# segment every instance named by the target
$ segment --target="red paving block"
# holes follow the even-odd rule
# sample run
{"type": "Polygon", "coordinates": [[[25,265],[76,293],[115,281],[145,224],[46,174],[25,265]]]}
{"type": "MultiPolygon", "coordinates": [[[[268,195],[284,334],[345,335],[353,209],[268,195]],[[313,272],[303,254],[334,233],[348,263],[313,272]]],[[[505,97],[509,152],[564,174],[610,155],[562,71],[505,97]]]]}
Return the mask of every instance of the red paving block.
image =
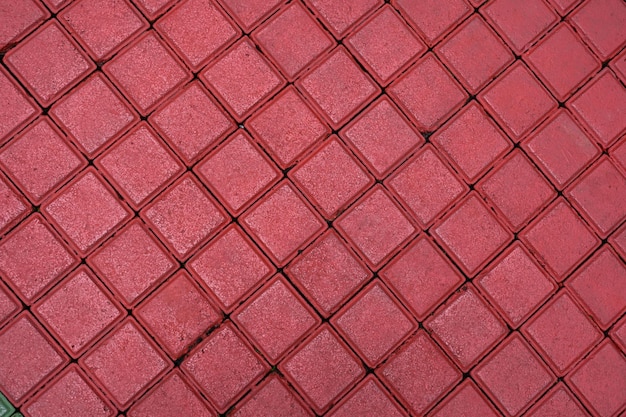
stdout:
{"type": "Polygon", "coordinates": [[[135,209],[139,209],[146,202],[160,192],[170,182],[183,171],[183,165],[158,137],[154,131],[146,123],[141,122],[105,152],[95,160],[95,165],[124,197],[126,201],[135,209]]]}
{"type": "Polygon", "coordinates": [[[365,259],[364,259],[370,268],[377,269],[388,259],[406,242],[418,232],[406,215],[388,194],[382,186],[375,186],[335,221],[335,227],[365,259]]]}
{"type": "Polygon", "coordinates": [[[233,410],[231,415],[234,417],[302,417],[313,416],[307,405],[298,397],[291,390],[278,376],[272,375],[267,378],[248,396],[233,410]]]}
{"type": "Polygon", "coordinates": [[[404,74],[388,87],[387,92],[396,103],[403,109],[422,131],[432,131],[461,107],[468,97],[466,93],[458,83],[433,55],[429,53],[407,70],[404,74]]]}
{"type": "Polygon", "coordinates": [[[26,34],[38,26],[50,17],[50,13],[39,3],[35,0],[28,0],[15,4],[9,0],[3,0],[1,5],[3,12],[1,29],[0,30],[0,51],[8,49],[16,43],[26,34]]]}
{"type": "Polygon", "coordinates": [[[286,168],[296,162],[303,152],[313,144],[320,141],[330,133],[329,129],[316,113],[311,109],[292,86],[288,86],[265,106],[254,114],[244,125],[267,151],[281,168],[286,168]]]}
{"type": "Polygon", "coordinates": [[[611,162],[608,158],[603,157],[580,177],[565,191],[565,195],[598,232],[601,237],[605,237],[613,231],[626,217],[626,178],[611,162]]]}
{"type": "Polygon", "coordinates": [[[198,248],[219,231],[230,220],[224,210],[204,189],[197,179],[190,174],[185,174],[142,210],[141,216],[174,255],[180,260],[186,259],[198,248]]]}
{"type": "Polygon", "coordinates": [[[344,37],[348,32],[373,10],[383,4],[383,0],[349,0],[338,2],[331,0],[305,0],[308,5],[337,39],[344,37]]]}
{"type": "Polygon", "coordinates": [[[512,54],[495,33],[477,14],[470,18],[457,29],[444,41],[435,48],[436,52],[439,57],[460,80],[467,89],[474,94],[480,90],[501,71],[512,62],[514,58],[512,54]]]}
{"type": "Polygon", "coordinates": [[[595,56],[591,53],[569,25],[563,23],[553,30],[540,42],[524,55],[525,60],[534,71],[537,76],[544,82],[557,99],[563,100],[581,85],[594,73],[600,69],[600,64],[595,56]]]}
{"type": "Polygon", "coordinates": [[[368,366],[373,368],[379,363],[413,331],[417,328],[417,324],[379,280],[375,280],[367,286],[355,297],[332,317],[331,323],[360,356],[368,366]]]}
{"type": "Polygon", "coordinates": [[[54,104],[49,111],[50,116],[63,130],[71,141],[84,153],[89,157],[92,157],[109,144],[121,136],[128,128],[139,120],[138,115],[107,79],[99,72],[90,77],[54,104]]]}
{"type": "Polygon", "coordinates": [[[139,111],[144,116],[154,110],[166,96],[170,94],[192,77],[185,68],[154,32],[148,31],[122,50],[111,60],[104,65],[103,69],[106,74],[139,111]]]}
{"type": "Polygon", "coordinates": [[[383,96],[372,104],[341,130],[340,135],[351,147],[378,179],[382,179],[405,159],[412,150],[424,143],[424,139],[409,122],[387,96],[383,96]]]}
{"type": "Polygon", "coordinates": [[[468,285],[463,287],[454,295],[437,311],[425,321],[424,325],[431,335],[446,351],[463,371],[468,371],[489,350],[505,337],[508,331],[505,325],[482,298],[478,294],[473,286],[468,285]]]}
{"type": "Polygon", "coordinates": [[[583,124],[590,129],[601,144],[606,148],[626,132],[626,120],[623,116],[622,110],[626,105],[626,89],[609,70],[604,70],[568,101],[568,107],[583,124]]]}
{"type": "Polygon", "coordinates": [[[496,410],[480,391],[473,381],[466,379],[435,408],[429,415],[429,417],[455,417],[459,416],[470,417],[497,417],[501,415],[496,410]]]}
{"type": "Polygon", "coordinates": [[[603,417],[616,416],[626,408],[626,360],[616,347],[609,340],[605,340],[583,361],[565,377],[565,381],[582,402],[597,415],[603,417]]]}
{"type": "Polygon", "coordinates": [[[23,222],[2,240],[0,244],[0,270],[2,277],[23,301],[30,304],[41,294],[48,289],[64,275],[78,264],[78,258],[56,234],[40,214],[35,214],[23,222]]]}
{"type": "Polygon", "coordinates": [[[557,103],[527,68],[520,61],[508,68],[503,75],[486,89],[479,94],[478,98],[481,103],[503,128],[517,142],[524,135],[535,126],[546,116],[557,107],[557,103]],[[524,108],[523,112],[519,111],[520,105],[524,108]]]}
{"type": "Polygon", "coordinates": [[[15,407],[21,405],[26,398],[68,363],[68,359],[55,342],[50,340],[43,329],[28,312],[23,312],[0,331],[0,350],[5,358],[11,358],[0,363],[0,388],[2,392],[15,407]]]}
{"type": "Polygon", "coordinates": [[[194,169],[199,177],[226,207],[232,215],[237,216],[252,202],[281,179],[282,175],[278,168],[273,163],[243,130],[239,130],[201,161],[194,169]]]}
{"type": "Polygon", "coordinates": [[[580,268],[571,278],[566,281],[566,285],[600,327],[605,330],[626,311],[626,266],[608,246],[604,246],[580,268]]]}
{"type": "Polygon", "coordinates": [[[21,311],[22,305],[18,298],[12,293],[10,289],[0,282],[0,327],[2,327],[12,318],[19,312],[21,311]]]}
{"type": "Polygon", "coordinates": [[[437,42],[463,19],[471,13],[471,8],[465,0],[452,0],[444,3],[436,0],[427,0],[416,2],[408,0],[392,0],[392,4],[399,10],[413,27],[427,42],[431,46],[437,42]]]}
{"type": "Polygon", "coordinates": [[[449,214],[430,230],[435,238],[444,248],[450,256],[458,262],[461,269],[470,276],[475,274],[479,269],[509,243],[513,237],[512,233],[507,230],[485,205],[476,193],[471,193],[460,203],[454,211],[449,214]]]}
{"type": "Polygon", "coordinates": [[[407,415],[404,411],[388,393],[374,376],[369,375],[359,384],[327,414],[330,417],[350,417],[354,416],[371,417],[381,416],[392,417],[402,417],[407,415]]]}
{"type": "Polygon", "coordinates": [[[527,227],[520,233],[520,237],[533,253],[553,275],[558,281],[562,281],[575,267],[599,245],[599,240],[580,219],[564,199],[559,198],[527,227]]]}
{"type": "Polygon", "coordinates": [[[612,160],[618,168],[622,168],[622,172],[626,173],[626,136],[620,140],[615,144],[609,152],[609,154],[612,160]]]}
{"type": "Polygon", "coordinates": [[[55,100],[75,85],[87,74],[96,68],[95,64],[87,57],[60,25],[53,20],[46,24],[30,35],[15,48],[8,52],[3,60],[8,67],[25,86],[38,102],[44,106],[48,106],[55,100]]]}
{"type": "Polygon", "coordinates": [[[385,5],[347,37],[344,42],[347,48],[352,52],[362,65],[368,69],[379,84],[386,85],[411,64],[417,56],[426,51],[426,46],[412,31],[392,7],[385,5]],[[393,49],[388,47],[393,44],[393,49]]]}
{"type": "Polygon", "coordinates": [[[294,80],[299,73],[321,55],[335,45],[333,38],[327,33],[323,29],[300,3],[292,3],[273,16],[251,35],[254,40],[290,81],[294,80]]]}
{"type": "Polygon", "coordinates": [[[554,376],[539,357],[518,333],[513,333],[476,367],[472,370],[471,375],[491,399],[506,416],[518,416],[534,403],[556,380],[554,376]]]}
{"type": "Polygon", "coordinates": [[[368,188],[374,184],[374,179],[336,136],[333,136],[311,152],[309,157],[299,163],[294,169],[289,172],[289,177],[327,219],[332,219],[349,205],[368,188]]]}
{"type": "Polygon", "coordinates": [[[195,388],[193,388],[183,375],[177,370],[175,370],[162,380],[136,403],[132,407],[126,414],[130,417],[169,417],[178,413],[185,415],[199,417],[215,417],[216,414],[211,406],[203,399],[195,388]]]}
{"type": "Polygon", "coordinates": [[[59,417],[78,416],[111,417],[117,415],[117,411],[111,402],[102,395],[93,383],[89,379],[82,369],[75,364],[71,364],[56,378],[22,407],[21,411],[31,417],[59,417]]]}
{"type": "Polygon", "coordinates": [[[247,295],[275,272],[275,269],[263,253],[259,251],[238,226],[232,225],[217,236],[187,262],[187,266],[189,270],[215,298],[221,309],[228,313],[247,295]]]}
{"type": "Polygon", "coordinates": [[[278,266],[283,266],[296,256],[297,252],[324,231],[326,225],[322,217],[314,211],[313,207],[307,202],[303,198],[293,185],[286,179],[275,187],[240,217],[240,223],[245,230],[250,233],[253,239],[278,266]]]}
{"type": "Polygon", "coordinates": [[[610,66],[618,77],[624,82],[626,82],[626,49],[623,52],[612,59],[610,66]]]}
{"type": "Polygon", "coordinates": [[[149,118],[150,123],[167,143],[187,165],[191,165],[207,150],[235,129],[235,125],[225,112],[218,106],[216,101],[204,88],[198,81],[193,81],[155,111],[149,118]]]}
{"type": "Polygon", "coordinates": [[[3,208],[2,212],[0,212],[0,235],[21,221],[30,211],[28,202],[4,175],[0,174],[0,204],[3,208]]]}
{"type": "Polygon", "coordinates": [[[255,383],[269,370],[268,366],[254,350],[229,323],[216,330],[190,353],[180,367],[199,387],[220,413],[224,413],[242,396],[249,387],[255,383]]]}
{"type": "Polygon", "coordinates": [[[87,163],[77,150],[67,143],[62,132],[51,123],[48,118],[42,117],[36,121],[23,131],[13,140],[4,146],[0,152],[0,165],[6,173],[21,189],[34,204],[38,204],[53,190],[87,165],[87,163]]]}
{"type": "Polygon", "coordinates": [[[448,159],[464,179],[468,182],[473,183],[489,168],[495,160],[499,159],[512,149],[512,145],[507,137],[487,115],[477,102],[472,102],[461,110],[445,125],[432,136],[431,140],[435,145],[448,159]]]}
{"type": "Polygon", "coordinates": [[[428,145],[419,151],[399,169],[385,181],[386,187],[395,195],[422,227],[427,227],[446,209],[467,192],[468,188],[442,160],[435,149],[428,145]]]}
{"type": "Polygon", "coordinates": [[[59,21],[65,26],[70,33],[74,35],[84,48],[95,61],[102,61],[108,58],[141,32],[148,28],[148,24],[140,13],[127,0],[79,0],[63,10],[58,16],[59,21]]]}
{"type": "Polygon", "coordinates": [[[552,416],[586,417],[588,414],[578,400],[573,396],[571,392],[564,384],[560,382],[541,399],[525,415],[529,417],[552,416]]]}
{"type": "Polygon", "coordinates": [[[278,366],[286,378],[318,414],[322,414],[328,410],[338,398],[346,392],[364,375],[364,371],[358,359],[343,343],[328,325],[322,325],[317,331],[310,336],[278,366]]]}
{"type": "Polygon", "coordinates": [[[33,99],[28,96],[22,88],[18,85],[16,80],[2,67],[0,70],[0,89],[4,92],[0,98],[0,144],[10,137],[23,126],[30,122],[42,112],[33,99]]]}
{"type": "Polygon", "coordinates": [[[155,338],[161,347],[174,359],[180,357],[188,347],[221,319],[221,314],[212,304],[206,295],[186,272],[181,271],[161,286],[134,310],[134,315],[155,338]]]}
{"type": "Polygon", "coordinates": [[[334,230],[329,229],[292,262],[285,269],[285,273],[323,317],[329,317],[347,298],[355,292],[360,285],[371,278],[372,274],[352,251],[339,237],[334,230]]]}
{"type": "Polygon", "coordinates": [[[55,13],[67,5],[70,0],[43,0],[43,4],[44,2],[50,10],[55,13]]]}
{"type": "Polygon", "coordinates": [[[626,42],[626,29],[624,23],[626,20],[626,5],[618,0],[588,0],[569,17],[569,21],[574,25],[587,43],[602,60],[606,60],[622,47],[626,42]]]}
{"type": "Polygon", "coordinates": [[[487,270],[473,281],[476,286],[502,315],[509,325],[516,328],[530,316],[557,289],[556,285],[537,263],[525,247],[519,243],[514,243],[489,266],[487,270]]]}
{"type": "Polygon", "coordinates": [[[615,250],[620,253],[622,257],[626,257],[626,223],[612,235],[609,239],[609,241],[615,250]]]}
{"type": "Polygon", "coordinates": [[[412,413],[422,415],[454,387],[461,379],[461,374],[457,369],[428,336],[425,331],[420,330],[384,364],[376,370],[376,374],[407,409],[412,413]]]}
{"type": "Polygon", "coordinates": [[[281,275],[277,275],[260,289],[257,293],[231,314],[231,318],[241,330],[260,350],[265,357],[273,364],[277,363],[284,354],[308,332],[319,325],[321,321],[314,312],[281,275]]]}
{"type": "Polygon", "coordinates": [[[477,184],[476,188],[489,204],[496,209],[512,230],[517,231],[553,199],[556,195],[555,191],[551,186],[521,151],[513,151],[500,165],[496,167],[484,178],[477,184]]]}
{"type": "Polygon", "coordinates": [[[137,6],[149,20],[155,20],[159,15],[163,14],[166,10],[172,6],[175,0],[134,0],[134,2],[137,6]]]}
{"type": "Polygon", "coordinates": [[[66,236],[82,256],[88,253],[117,229],[120,224],[129,219],[132,213],[115,195],[113,190],[104,181],[94,168],[88,168],[75,178],[47,201],[42,207],[42,213],[57,227],[61,234],[66,236]]]}
{"type": "Polygon", "coordinates": [[[155,23],[155,28],[193,71],[197,71],[207,63],[213,57],[239,37],[241,32],[214,1],[206,0],[189,0],[180,3],[155,23]]]}
{"type": "Polygon", "coordinates": [[[522,5],[515,0],[497,0],[489,3],[481,8],[481,12],[486,19],[494,26],[496,30],[505,40],[514,51],[519,54],[526,49],[548,30],[558,22],[559,17],[544,0],[531,0],[526,2],[522,5]]]}
{"type": "Polygon", "coordinates": [[[208,67],[201,72],[200,78],[219,99],[237,121],[242,121],[271,96],[284,86],[285,82],[279,74],[260,53],[256,50],[254,44],[246,36],[229,48],[208,67]]]}
{"type": "Polygon", "coordinates": [[[153,286],[158,284],[178,266],[174,258],[170,255],[147,229],[145,225],[139,220],[133,220],[87,258],[87,263],[115,294],[128,309],[145,295],[153,286]]]}
{"type": "Polygon", "coordinates": [[[245,2],[242,2],[238,0],[219,0],[222,5],[244,30],[247,34],[248,33],[263,20],[264,20],[278,8],[285,0],[249,0],[245,2]]]}
{"type": "Polygon", "coordinates": [[[55,287],[30,309],[33,313],[66,349],[72,357],[76,358],[86,351],[89,346],[117,323],[122,320],[126,313],[89,269],[83,266],[72,273],[55,287]]]}
{"type": "Polygon", "coordinates": [[[547,0],[556,10],[561,16],[565,16],[567,14],[575,7],[583,1],[581,0],[547,0]]]}
{"type": "Polygon", "coordinates": [[[136,323],[132,318],[128,318],[119,325],[91,350],[79,360],[79,364],[95,381],[105,392],[110,400],[120,409],[126,409],[133,401],[144,393],[153,382],[167,372],[172,365],[165,355],[136,323]]]}
{"type": "Polygon", "coordinates": [[[300,78],[296,85],[318,110],[325,116],[326,120],[333,128],[337,129],[347,122],[349,118],[362,109],[375,97],[382,91],[373,81],[352,59],[349,53],[343,47],[339,47],[334,50],[320,63],[300,78]]]}
{"type": "Polygon", "coordinates": [[[609,333],[614,342],[620,347],[623,352],[626,352],[626,319],[622,318],[613,328],[609,333]]]}
{"type": "Polygon", "coordinates": [[[404,249],[386,266],[379,273],[381,278],[411,311],[416,318],[421,321],[440,303],[452,293],[464,280],[459,271],[445,258],[443,254],[425,235],[417,239],[404,249]]]}
{"type": "Polygon", "coordinates": [[[547,362],[558,376],[564,376],[573,365],[577,362],[602,339],[603,335],[599,330],[574,301],[567,290],[561,291],[547,303],[522,327],[521,331],[547,362]]]}
{"type": "Polygon", "coordinates": [[[578,124],[568,111],[559,110],[532,133],[522,142],[521,146],[542,171],[554,184],[558,189],[562,189],[585,168],[600,154],[601,150],[587,135],[578,124]]]}

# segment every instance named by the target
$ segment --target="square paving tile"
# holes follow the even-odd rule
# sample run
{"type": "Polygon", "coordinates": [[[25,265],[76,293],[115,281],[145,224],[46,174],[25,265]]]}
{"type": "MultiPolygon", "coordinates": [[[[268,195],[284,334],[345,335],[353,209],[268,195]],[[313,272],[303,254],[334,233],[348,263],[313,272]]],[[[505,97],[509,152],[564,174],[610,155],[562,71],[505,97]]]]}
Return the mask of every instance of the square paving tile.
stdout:
{"type": "Polygon", "coordinates": [[[11,75],[2,67],[0,70],[0,88],[4,92],[0,98],[0,144],[4,143],[5,139],[7,140],[22,127],[31,121],[39,115],[41,111],[32,98],[28,95],[11,75]]]}
{"type": "Polygon", "coordinates": [[[234,417],[253,417],[257,416],[290,417],[312,417],[313,415],[308,406],[293,391],[291,387],[287,386],[280,377],[274,375],[267,378],[250,394],[234,409],[231,415],[234,417]]]}
{"type": "Polygon", "coordinates": [[[307,4],[328,28],[337,39],[344,37],[351,29],[375,9],[384,3],[382,0],[348,0],[340,2],[329,0],[305,0],[307,4]]]}
{"type": "Polygon", "coordinates": [[[376,377],[369,375],[360,383],[326,415],[330,417],[338,417],[367,416],[372,414],[381,415],[388,417],[402,417],[407,415],[404,411],[383,387],[376,377]]]}
{"type": "Polygon", "coordinates": [[[551,390],[539,401],[530,409],[526,415],[529,417],[534,417],[550,415],[561,415],[575,417],[584,417],[588,415],[583,407],[578,400],[574,397],[569,389],[563,384],[563,383],[559,383],[551,390]]]}
{"type": "Polygon", "coordinates": [[[285,0],[250,0],[243,2],[236,0],[222,0],[221,4],[227,11],[237,22],[245,32],[249,32],[263,20],[264,20],[278,8],[285,0]]]}
{"type": "Polygon", "coordinates": [[[626,4],[617,0],[590,0],[581,5],[569,18],[570,21],[578,30],[582,34],[583,38],[599,57],[604,60],[611,56],[623,46],[626,41],[626,30],[623,23],[626,18],[626,4]]]}
{"type": "Polygon", "coordinates": [[[429,416],[436,417],[455,417],[461,415],[465,417],[496,417],[500,415],[489,402],[484,395],[472,380],[466,379],[435,408],[429,416]]]}
{"type": "Polygon", "coordinates": [[[22,37],[48,19],[51,16],[48,10],[35,0],[28,0],[17,3],[13,3],[9,0],[4,0],[2,3],[3,10],[2,25],[0,32],[0,50],[3,51],[19,41],[22,37]]]}

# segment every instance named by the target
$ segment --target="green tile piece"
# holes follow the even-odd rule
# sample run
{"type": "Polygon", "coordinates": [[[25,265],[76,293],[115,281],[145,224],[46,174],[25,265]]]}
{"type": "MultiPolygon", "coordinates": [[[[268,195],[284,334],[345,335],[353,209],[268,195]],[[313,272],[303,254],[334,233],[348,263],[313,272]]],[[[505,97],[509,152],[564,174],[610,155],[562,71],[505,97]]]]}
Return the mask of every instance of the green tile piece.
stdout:
{"type": "Polygon", "coordinates": [[[2,393],[0,393],[0,417],[7,417],[12,416],[14,411],[15,411],[14,407],[13,407],[2,393]]]}

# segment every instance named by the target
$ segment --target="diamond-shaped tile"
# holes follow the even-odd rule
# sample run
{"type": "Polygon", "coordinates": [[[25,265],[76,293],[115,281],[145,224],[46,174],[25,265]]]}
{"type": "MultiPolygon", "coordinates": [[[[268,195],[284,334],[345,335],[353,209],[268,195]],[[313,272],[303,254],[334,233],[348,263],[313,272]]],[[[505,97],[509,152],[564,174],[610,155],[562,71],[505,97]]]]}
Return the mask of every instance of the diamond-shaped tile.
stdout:
{"type": "Polygon", "coordinates": [[[366,416],[373,413],[387,417],[402,417],[407,415],[398,404],[390,396],[374,376],[369,375],[359,384],[327,414],[330,417],[341,417],[366,416]]]}
{"type": "Polygon", "coordinates": [[[115,300],[88,268],[82,266],[58,284],[43,298],[30,309],[35,315],[50,331],[75,359],[80,356],[94,341],[105,333],[125,316],[122,306],[115,300]]]}
{"type": "Polygon", "coordinates": [[[501,71],[513,61],[513,55],[492,30],[479,16],[475,15],[469,19],[451,34],[446,40],[436,47],[436,53],[471,93],[477,93],[501,71]]]}
{"type": "Polygon", "coordinates": [[[330,321],[337,330],[355,350],[368,366],[373,368],[379,363],[396,347],[403,341],[408,334],[417,328],[416,324],[379,280],[375,280],[359,292],[357,296],[334,315],[330,321]]]}
{"type": "Polygon", "coordinates": [[[298,3],[292,3],[284,8],[265,23],[252,34],[253,39],[277,66],[289,80],[294,80],[299,72],[311,64],[314,60],[332,47],[335,43],[332,37],[326,33],[304,7],[298,3]]]}
{"type": "Polygon", "coordinates": [[[150,385],[154,381],[170,369],[172,365],[166,356],[132,318],[128,318],[119,325],[99,343],[84,356],[80,358],[79,363],[106,393],[108,398],[120,409],[126,409],[132,401],[142,395],[150,385]]]}
{"type": "Polygon", "coordinates": [[[269,188],[279,181],[282,176],[281,172],[244,131],[240,130],[224,142],[201,161],[194,169],[200,178],[234,216],[238,215],[253,201],[269,188]]]}
{"type": "Polygon", "coordinates": [[[322,217],[314,211],[313,207],[302,198],[300,194],[290,182],[286,180],[280,183],[240,217],[240,222],[243,228],[247,230],[255,241],[262,247],[270,258],[280,266],[284,265],[296,255],[298,250],[302,248],[317,236],[322,233],[326,226],[322,217]]]}
{"type": "Polygon", "coordinates": [[[0,69],[0,88],[3,93],[0,97],[0,144],[10,137],[23,126],[33,120],[41,111],[33,99],[29,97],[8,72],[2,66],[0,69]]]}
{"type": "Polygon", "coordinates": [[[206,331],[218,322],[221,317],[220,313],[209,301],[206,295],[187,273],[182,271],[163,284],[140,305],[134,309],[134,315],[156,339],[161,347],[174,359],[178,358],[182,353],[206,331]]]}
{"type": "Polygon", "coordinates": [[[468,188],[441,159],[436,151],[430,144],[419,151],[399,169],[384,182],[387,188],[398,197],[400,201],[414,217],[422,227],[427,227],[446,209],[467,192],[468,188]]]}
{"type": "Polygon", "coordinates": [[[319,64],[303,76],[297,81],[296,85],[310,100],[326,118],[327,122],[336,130],[347,122],[351,116],[366,106],[369,101],[379,94],[381,90],[367,74],[361,70],[344,48],[340,46],[334,50],[319,64]]]}
{"type": "Polygon", "coordinates": [[[372,76],[382,85],[388,84],[416,58],[426,50],[426,46],[412,31],[392,7],[385,5],[347,37],[344,42],[346,46],[366,68],[370,71],[372,76]]]}
{"type": "Polygon", "coordinates": [[[501,416],[480,391],[473,381],[466,379],[435,408],[429,417],[456,417],[461,415],[465,417],[496,417],[501,416]]]}
{"type": "Polygon", "coordinates": [[[51,20],[28,37],[5,55],[3,61],[16,76],[26,87],[38,102],[44,106],[48,106],[60,96],[74,86],[88,73],[97,68],[94,64],[55,20],[51,20]]]}
{"type": "Polygon", "coordinates": [[[436,58],[433,54],[429,53],[415,64],[392,84],[388,88],[387,92],[407,113],[421,130],[428,131],[435,130],[442,122],[456,111],[467,99],[468,95],[436,58]]]}
{"type": "Polygon", "coordinates": [[[517,333],[513,333],[476,367],[471,372],[472,378],[480,385],[495,404],[509,417],[518,416],[546,391],[555,381],[555,377],[523,338],[517,333]]]}
{"type": "Polygon", "coordinates": [[[70,270],[78,264],[78,258],[69,249],[51,228],[40,214],[34,214],[5,237],[0,244],[0,270],[2,277],[21,299],[29,304],[70,270]]]}
{"type": "Polygon", "coordinates": [[[505,135],[486,114],[480,105],[473,101],[467,106],[461,110],[445,125],[432,136],[431,140],[435,145],[449,160],[466,181],[471,183],[476,181],[492,164],[496,160],[500,158],[512,149],[512,145],[505,135]]]}
{"type": "Polygon", "coordinates": [[[1,281],[0,283],[0,327],[2,327],[22,309],[22,306],[18,298],[12,293],[10,289],[5,286],[1,281]]]}
{"type": "Polygon", "coordinates": [[[158,106],[164,98],[192,77],[182,64],[154,32],[148,31],[121,51],[111,60],[102,67],[104,71],[124,94],[133,104],[144,117],[158,106]]]}
{"type": "Polygon", "coordinates": [[[132,215],[132,211],[118,200],[113,191],[93,168],[88,168],[75,178],[52,197],[42,206],[42,211],[51,222],[59,228],[58,230],[67,237],[81,255],[85,255],[116,230],[118,226],[132,215]]]}
{"type": "Polygon", "coordinates": [[[190,353],[180,367],[199,387],[220,413],[224,413],[244,394],[245,390],[258,381],[269,369],[268,365],[255,353],[253,349],[232,326],[232,324],[226,324],[216,330],[190,353]]]}
{"type": "Polygon", "coordinates": [[[351,122],[341,130],[340,135],[351,147],[379,180],[383,178],[402,162],[413,149],[424,143],[424,139],[409,122],[387,96],[383,96],[373,103],[351,122]]]}
{"type": "Polygon", "coordinates": [[[541,268],[522,244],[516,242],[492,263],[486,271],[474,280],[474,284],[499,311],[507,322],[514,328],[518,327],[525,320],[556,290],[557,286],[541,268]]]}
{"type": "Polygon", "coordinates": [[[306,149],[329,134],[330,130],[318,116],[309,107],[300,95],[293,87],[289,86],[280,93],[265,106],[254,114],[245,124],[251,133],[271,155],[281,168],[286,168],[296,162],[306,149]]]}
{"type": "Polygon", "coordinates": [[[267,378],[248,396],[234,409],[231,415],[234,417],[253,417],[257,416],[288,417],[310,417],[313,415],[307,405],[298,397],[293,393],[291,388],[285,385],[281,378],[273,374],[267,378]]]}
{"type": "Polygon", "coordinates": [[[334,401],[351,388],[356,381],[363,376],[364,371],[358,360],[331,329],[328,325],[322,325],[316,332],[309,337],[279,365],[279,369],[318,414],[322,414],[330,408],[334,401]]]}
{"type": "Polygon", "coordinates": [[[221,0],[221,4],[226,8],[229,13],[245,31],[246,33],[250,32],[253,28],[275,11],[285,0],[249,0],[242,2],[239,0],[221,0]]]}
{"type": "Polygon", "coordinates": [[[150,123],[162,137],[184,161],[187,165],[191,165],[207,150],[235,129],[235,124],[217,104],[215,100],[198,81],[193,81],[149,116],[150,123]]]}
{"type": "Polygon", "coordinates": [[[200,78],[216,95],[236,120],[242,121],[279,89],[283,87],[285,82],[279,74],[269,63],[266,58],[257,51],[254,45],[248,38],[244,37],[228,49],[208,67],[201,72],[200,78]]]}
{"type": "Polygon", "coordinates": [[[183,165],[163,143],[152,129],[143,121],[123,137],[97,159],[95,164],[112,183],[134,209],[138,209],[150,199],[161,191],[176,176],[183,171],[183,165]]]}
{"type": "Polygon", "coordinates": [[[578,400],[564,384],[560,382],[529,410],[526,416],[530,417],[551,416],[587,417],[587,413],[578,400]]]}
{"type": "Polygon", "coordinates": [[[557,107],[557,103],[521,61],[513,65],[496,81],[478,95],[478,99],[487,110],[513,139],[517,141],[557,107]],[[518,111],[523,107],[525,111],[518,111]]]}
{"type": "Polygon", "coordinates": [[[87,258],[87,263],[117,296],[128,309],[132,306],[156,285],[177,268],[175,260],[147,229],[141,220],[133,220],[87,258]]]}
{"type": "Polygon", "coordinates": [[[339,237],[334,230],[330,229],[312,244],[307,249],[285,268],[285,273],[302,292],[309,302],[313,304],[322,316],[327,317],[337,309],[362,283],[371,278],[372,274],[345,243],[339,237]]]}
{"type": "Polygon", "coordinates": [[[59,21],[73,34],[95,61],[103,61],[115,53],[129,41],[141,32],[147,29],[149,25],[135,7],[126,0],[79,0],[63,10],[58,16],[59,21]]]}
{"type": "Polygon", "coordinates": [[[374,183],[374,179],[361,165],[357,160],[336,136],[332,136],[331,138],[312,151],[311,155],[297,165],[294,169],[289,172],[289,176],[299,188],[321,212],[326,218],[331,219],[353,202],[356,198],[374,183]]]}
{"type": "Polygon", "coordinates": [[[279,274],[264,286],[252,297],[231,314],[231,318],[239,327],[261,351],[270,362],[274,364],[296,343],[308,332],[321,323],[321,321],[314,312],[294,290],[288,282],[279,274]]]}
{"type": "Polygon", "coordinates": [[[626,42],[626,29],[624,23],[626,20],[626,5],[622,2],[618,0],[589,0],[579,8],[569,17],[569,21],[577,28],[587,43],[602,60],[605,60],[623,47],[626,42]]]}
{"type": "Polygon", "coordinates": [[[462,270],[469,275],[473,275],[500,250],[504,248],[514,236],[502,226],[500,222],[485,205],[476,193],[470,193],[457,207],[454,211],[450,213],[439,223],[433,227],[432,233],[435,238],[459,264],[462,270]]]}
{"type": "Polygon", "coordinates": [[[364,257],[368,265],[373,269],[377,269],[411,237],[416,234],[417,230],[404,213],[390,197],[381,185],[377,185],[336,220],[335,227],[364,257]]]}
{"type": "Polygon", "coordinates": [[[461,379],[461,374],[429,337],[425,331],[421,330],[413,337],[384,364],[375,371],[387,387],[393,392],[410,412],[421,416],[458,383],[461,379]]]}
{"type": "Polygon", "coordinates": [[[305,0],[325,25],[333,34],[338,39],[344,36],[360,21],[374,9],[383,4],[383,0],[346,0],[339,2],[331,0],[305,0]]]}
{"type": "Polygon", "coordinates": [[[185,174],[141,211],[141,216],[162,240],[165,244],[179,260],[187,259],[193,252],[209,239],[230,220],[226,213],[208,193],[194,176],[190,174],[185,174]]]}
{"type": "Polygon", "coordinates": [[[222,232],[188,261],[187,265],[190,271],[216,299],[222,310],[230,313],[244,296],[248,294],[274,273],[275,269],[264,255],[254,245],[238,226],[232,225],[222,232]]]}
{"type": "Polygon", "coordinates": [[[392,0],[392,4],[405,16],[410,23],[427,42],[430,46],[442,38],[450,30],[458,24],[458,22],[471,13],[471,8],[465,0],[451,0],[444,2],[433,0],[409,1],[411,0],[392,0]]]}
{"type": "Polygon", "coordinates": [[[35,0],[26,0],[15,3],[10,0],[3,0],[0,7],[2,7],[3,13],[1,20],[0,39],[0,50],[3,51],[11,47],[16,43],[26,34],[38,26],[50,17],[50,14],[45,7],[35,0]]]}

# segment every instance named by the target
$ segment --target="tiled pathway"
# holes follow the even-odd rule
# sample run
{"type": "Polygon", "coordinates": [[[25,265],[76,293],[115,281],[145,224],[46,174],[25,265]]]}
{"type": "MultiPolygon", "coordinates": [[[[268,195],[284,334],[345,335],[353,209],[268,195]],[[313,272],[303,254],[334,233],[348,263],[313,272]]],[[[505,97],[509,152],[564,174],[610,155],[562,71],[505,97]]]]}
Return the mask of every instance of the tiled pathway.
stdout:
{"type": "Polygon", "coordinates": [[[286,416],[573,417],[626,415],[626,7],[624,0],[187,0],[0,0],[0,368],[1,416],[57,417],[286,416]]]}

